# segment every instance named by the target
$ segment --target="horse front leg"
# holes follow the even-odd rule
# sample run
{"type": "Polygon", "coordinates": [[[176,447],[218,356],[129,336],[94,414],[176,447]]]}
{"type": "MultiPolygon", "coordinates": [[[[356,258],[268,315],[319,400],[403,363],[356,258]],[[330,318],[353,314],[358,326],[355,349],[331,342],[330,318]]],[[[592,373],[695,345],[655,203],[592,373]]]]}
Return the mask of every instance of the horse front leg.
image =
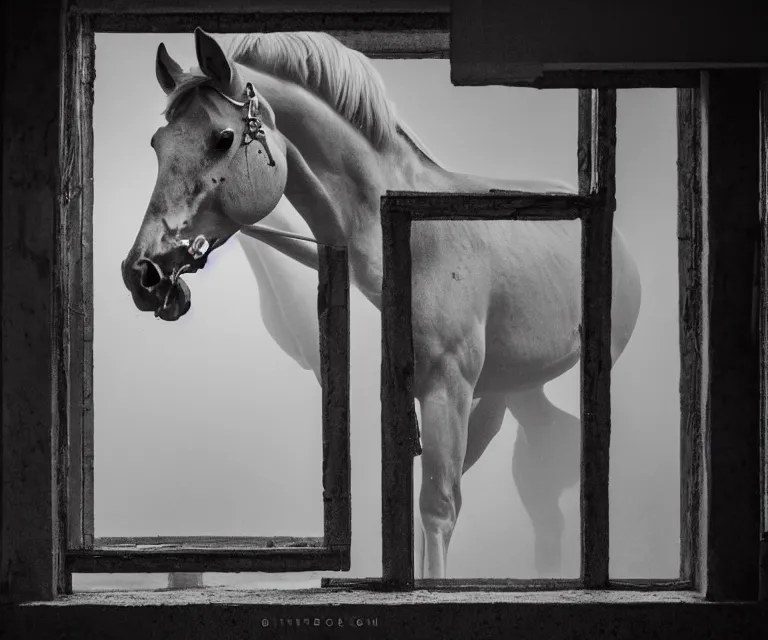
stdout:
{"type": "Polygon", "coordinates": [[[461,506],[461,479],[466,451],[468,422],[472,400],[473,385],[461,375],[458,363],[452,358],[440,366],[440,374],[432,380],[428,391],[419,397],[422,420],[422,480],[419,504],[423,531],[424,555],[424,578],[445,578],[448,548],[461,506]]]}

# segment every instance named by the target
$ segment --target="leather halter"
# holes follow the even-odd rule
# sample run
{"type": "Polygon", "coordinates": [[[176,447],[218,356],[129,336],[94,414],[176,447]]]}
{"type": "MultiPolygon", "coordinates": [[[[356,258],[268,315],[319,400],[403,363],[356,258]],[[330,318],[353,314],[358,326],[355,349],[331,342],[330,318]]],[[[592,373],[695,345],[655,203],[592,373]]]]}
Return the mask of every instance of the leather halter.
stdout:
{"type": "MultiPolygon", "coordinates": [[[[246,108],[246,114],[244,118],[245,125],[241,139],[241,145],[246,147],[254,141],[258,141],[263,147],[268,157],[268,166],[272,167],[276,165],[270,149],[259,113],[259,101],[252,83],[248,81],[245,88],[246,101],[238,101],[215,89],[218,94],[230,103],[240,109],[246,108]]],[[[202,258],[208,251],[210,247],[208,240],[203,235],[199,235],[192,241],[182,239],[182,244],[188,247],[187,252],[196,260],[202,258]]],[[[180,274],[174,274],[177,278],[180,274]]]]}
{"type": "Polygon", "coordinates": [[[245,125],[241,141],[241,145],[246,146],[254,141],[258,141],[264,148],[268,157],[268,166],[275,166],[275,162],[270,150],[261,118],[259,116],[259,101],[252,83],[248,82],[245,89],[246,100],[241,102],[230,97],[217,89],[216,92],[233,105],[239,108],[247,108],[246,115],[244,119],[245,125]]]}
{"type": "MultiPolygon", "coordinates": [[[[246,114],[243,119],[245,124],[241,139],[241,145],[247,149],[248,145],[255,141],[259,142],[265,150],[268,160],[267,166],[275,167],[276,163],[271,153],[262,120],[259,116],[259,101],[252,83],[248,82],[245,88],[246,101],[239,101],[232,98],[214,88],[217,93],[231,104],[241,109],[246,108],[246,114]]],[[[186,247],[187,253],[195,260],[201,259],[213,248],[206,237],[200,233],[194,240],[184,239],[180,241],[181,246],[186,247]]],[[[155,316],[159,318],[159,312],[167,308],[180,276],[194,266],[189,263],[183,263],[174,269],[173,273],[169,277],[171,285],[166,293],[162,306],[155,312],[155,316]]],[[[252,225],[251,228],[257,228],[263,233],[270,235],[275,235],[317,243],[316,239],[257,225],[252,225]]],[[[248,236],[247,226],[242,229],[248,236]]]]}

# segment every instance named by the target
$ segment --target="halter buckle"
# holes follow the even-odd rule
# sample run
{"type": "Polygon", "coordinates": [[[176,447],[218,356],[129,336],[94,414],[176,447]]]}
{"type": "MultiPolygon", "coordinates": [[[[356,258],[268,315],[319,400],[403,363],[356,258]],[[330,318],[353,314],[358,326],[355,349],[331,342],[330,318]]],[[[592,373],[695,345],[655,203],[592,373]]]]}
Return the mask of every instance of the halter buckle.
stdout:
{"type": "Polygon", "coordinates": [[[275,166],[275,162],[268,144],[262,121],[259,117],[259,105],[258,98],[252,83],[247,82],[245,90],[247,101],[247,113],[245,119],[246,126],[243,135],[243,145],[247,145],[254,141],[258,141],[263,146],[268,157],[268,166],[275,166]]]}
{"type": "Polygon", "coordinates": [[[206,238],[202,235],[198,235],[188,248],[188,253],[196,260],[204,256],[208,249],[210,245],[206,238]]]}

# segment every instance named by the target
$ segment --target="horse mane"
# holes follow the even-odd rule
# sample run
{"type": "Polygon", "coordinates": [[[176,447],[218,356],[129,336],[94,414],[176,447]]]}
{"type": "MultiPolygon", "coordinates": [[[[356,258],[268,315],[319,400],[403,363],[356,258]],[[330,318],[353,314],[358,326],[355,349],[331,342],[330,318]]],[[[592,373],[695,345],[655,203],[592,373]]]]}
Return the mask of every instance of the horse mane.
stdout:
{"type": "Polygon", "coordinates": [[[420,152],[433,163],[439,164],[427,148],[397,116],[395,106],[389,99],[382,79],[367,57],[358,51],[347,47],[330,35],[322,32],[287,32],[283,33],[261,33],[237,35],[230,40],[228,55],[235,61],[251,68],[297,84],[318,96],[360,131],[377,150],[382,150],[401,134],[420,152]]]}
{"type": "MultiPolygon", "coordinates": [[[[383,80],[368,58],[358,51],[349,48],[328,34],[320,32],[247,33],[223,38],[217,37],[222,43],[229,42],[227,54],[234,62],[294,83],[316,95],[359,130],[377,150],[383,150],[401,134],[414,149],[436,165],[441,166],[439,162],[410,128],[397,116],[395,106],[387,96],[383,80]]],[[[183,111],[193,91],[207,84],[209,79],[196,67],[182,75],[173,91],[168,96],[164,114],[169,122],[183,111]]]]}

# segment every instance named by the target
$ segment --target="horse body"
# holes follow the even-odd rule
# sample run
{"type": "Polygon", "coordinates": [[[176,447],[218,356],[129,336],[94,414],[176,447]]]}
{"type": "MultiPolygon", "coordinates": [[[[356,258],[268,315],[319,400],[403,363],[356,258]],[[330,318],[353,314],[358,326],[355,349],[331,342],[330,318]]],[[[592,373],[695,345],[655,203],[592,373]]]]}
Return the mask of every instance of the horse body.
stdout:
{"type": "MultiPolygon", "coordinates": [[[[549,403],[542,386],[573,366],[579,358],[580,290],[580,231],[576,222],[432,221],[412,224],[414,384],[422,415],[422,484],[419,504],[424,537],[417,537],[418,572],[436,578],[445,577],[448,546],[461,505],[461,476],[474,464],[498,431],[506,409],[521,423],[513,459],[513,477],[535,529],[535,565],[540,575],[559,575],[563,518],[557,502],[563,490],[578,480],[580,421],[549,403]]],[[[380,199],[387,190],[486,192],[492,188],[520,191],[565,191],[564,185],[553,182],[495,180],[450,172],[439,164],[397,118],[383,94],[380,81],[357,55],[322,34],[272,34],[275,52],[241,41],[236,61],[229,59],[213,39],[198,30],[196,36],[201,69],[207,85],[227,96],[241,95],[245,81],[256,87],[265,112],[266,134],[288,167],[284,193],[319,242],[348,246],[352,282],[380,309],[382,273],[380,199]],[[307,67],[326,64],[312,79],[307,67]]],[[[615,232],[613,261],[612,352],[615,361],[629,340],[640,309],[639,272],[619,232],[615,232]]],[[[157,228],[158,204],[152,202],[134,247],[123,267],[126,284],[145,309],[154,293],[136,273],[159,263],[156,255],[148,256],[147,227],[157,228]]],[[[187,135],[195,122],[203,136],[213,121],[217,127],[235,121],[238,112],[220,97],[208,94],[184,115],[187,135]]],[[[158,78],[178,94],[178,71],[158,53],[158,78]]],[[[211,230],[211,213],[189,218],[186,227],[211,230]]],[[[203,197],[215,216],[222,188],[218,185],[203,197]]],[[[188,299],[177,304],[163,319],[183,314],[188,299]]],[[[219,234],[228,238],[238,227],[221,222],[219,234]]],[[[263,240],[291,256],[291,251],[267,235],[263,240]]],[[[169,122],[170,137],[181,124],[169,122]]],[[[165,253],[176,250],[172,237],[165,253]]],[[[238,204],[229,192],[230,207],[238,204]]],[[[228,157],[234,162],[237,148],[228,157]]]]}

